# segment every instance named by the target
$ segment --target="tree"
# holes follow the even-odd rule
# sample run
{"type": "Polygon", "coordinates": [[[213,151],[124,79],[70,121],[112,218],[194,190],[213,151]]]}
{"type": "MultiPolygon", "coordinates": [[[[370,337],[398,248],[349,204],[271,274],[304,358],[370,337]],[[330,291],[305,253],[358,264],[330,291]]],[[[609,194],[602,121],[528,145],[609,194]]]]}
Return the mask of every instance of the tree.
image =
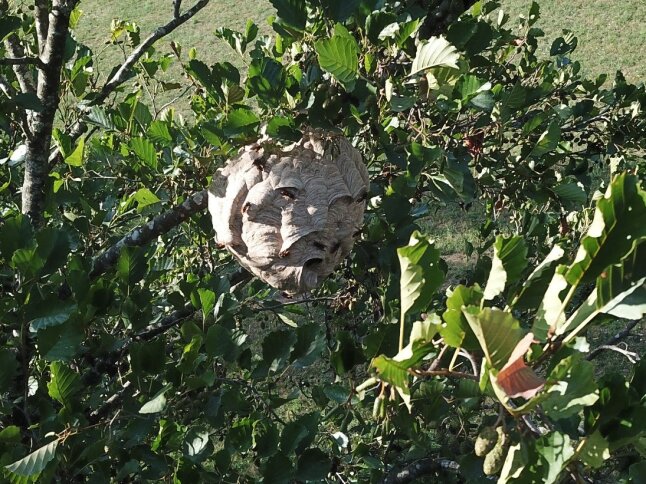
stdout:
{"type": "Polygon", "coordinates": [[[242,72],[227,61],[208,66],[193,52],[173,43],[169,54],[155,49],[156,42],[197,14],[209,1],[169,5],[169,22],[144,38],[135,22],[115,20],[110,38],[131,52],[102,82],[92,52],[73,37],[81,13],[75,0],[34,1],[33,9],[0,1],[3,56],[0,60],[0,153],[8,153],[2,165],[0,250],[3,324],[0,375],[0,457],[5,478],[12,481],[139,480],[216,481],[251,480],[280,481],[335,480],[406,482],[423,475],[463,481],[483,481],[485,472],[505,482],[638,476],[643,467],[645,367],[636,354],[617,345],[641,323],[646,307],[644,153],[646,90],[617,75],[612,83],[581,78],[580,65],[569,58],[577,40],[568,32],[552,42],[549,59],[538,58],[537,3],[513,30],[495,2],[274,1],[273,36],[261,36],[251,21],[242,33],[224,27],[215,32],[247,61],[242,72]],[[214,243],[203,192],[216,168],[263,130],[278,143],[290,144],[308,125],[342,131],[365,156],[371,176],[370,208],[359,244],[337,274],[304,300],[280,300],[269,288],[241,271],[214,243]],[[475,264],[459,284],[434,240],[424,234],[425,220],[439,206],[483,211],[478,239],[464,249],[475,264]],[[171,104],[160,108],[156,92],[180,91],[190,89],[190,115],[185,118],[171,104]],[[182,69],[182,82],[170,83],[159,76],[174,63],[182,69]],[[609,350],[624,357],[616,375],[606,364],[609,350]],[[619,329],[604,342],[598,331],[610,323],[619,329]]]}

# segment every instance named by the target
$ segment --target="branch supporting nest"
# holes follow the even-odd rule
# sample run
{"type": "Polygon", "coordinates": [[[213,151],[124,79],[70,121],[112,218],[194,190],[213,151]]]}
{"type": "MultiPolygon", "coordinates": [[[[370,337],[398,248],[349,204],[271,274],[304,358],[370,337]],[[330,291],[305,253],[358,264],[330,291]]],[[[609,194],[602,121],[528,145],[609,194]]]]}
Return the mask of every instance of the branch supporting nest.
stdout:
{"type": "Polygon", "coordinates": [[[169,231],[186,220],[194,214],[206,208],[207,204],[207,196],[206,189],[194,194],[188,198],[182,203],[159,215],[144,225],[136,227],[123,237],[116,243],[96,258],[94,259],[92,271],[90,273],[90,278],[94,279],[100,276],[116,263],[122,250],[127,247],[140,247],[146,245],[159,236],[169,231]]]}

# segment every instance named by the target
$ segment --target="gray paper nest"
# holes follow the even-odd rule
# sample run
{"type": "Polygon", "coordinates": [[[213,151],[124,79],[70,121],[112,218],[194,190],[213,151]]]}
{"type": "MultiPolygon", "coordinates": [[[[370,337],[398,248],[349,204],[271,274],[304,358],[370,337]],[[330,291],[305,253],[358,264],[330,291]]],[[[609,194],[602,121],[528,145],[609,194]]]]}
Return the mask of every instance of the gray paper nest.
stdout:
{"type": "Polygon", "coordinates": [[[226,166],[218,170],[209,191],[209,207],[218,244],[228,249],[244,267],[273,287],[292,295],[308,291],[319,285],[350,252],[356,235],[361,228],[369,182],[368,173],[360,154],[347,139],[337,134],[318,132],[306,133],[300,142],[282,148],[267,139],[241,149],[238,156],[229,160],[226,166]]]}

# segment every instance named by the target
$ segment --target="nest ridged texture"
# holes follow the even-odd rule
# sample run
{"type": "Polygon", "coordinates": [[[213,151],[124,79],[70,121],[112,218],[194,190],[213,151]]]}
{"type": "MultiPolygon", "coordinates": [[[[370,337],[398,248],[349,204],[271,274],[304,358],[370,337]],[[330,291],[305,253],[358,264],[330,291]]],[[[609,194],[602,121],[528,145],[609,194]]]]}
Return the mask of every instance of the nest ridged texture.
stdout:
{"type": "Polygon", "coordinates": [[[241,149],[238,156],[229,160],[226,166],[218,170],[209,191],[209,207],[218,244],[228,249],[245,268],[272,286],[291,295],[306,292],[318,286],[350,252],[355,238],[361,228],[369,182],[368,173],[360,154],[347,139],[337,134],[316,132],[307,134],[298,143],[285,147],[278,146],[267,139],[241,149]]]}

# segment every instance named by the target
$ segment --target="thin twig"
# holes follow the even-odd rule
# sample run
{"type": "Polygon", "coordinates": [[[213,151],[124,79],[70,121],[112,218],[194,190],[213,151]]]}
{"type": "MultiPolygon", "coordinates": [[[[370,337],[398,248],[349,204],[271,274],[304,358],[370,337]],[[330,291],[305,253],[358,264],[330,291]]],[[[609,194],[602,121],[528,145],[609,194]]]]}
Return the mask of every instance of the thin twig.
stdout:
{"type": "Polygon", "coordinates": [[[628,336],[629,336],[633,328],[638,324],[639,324],[640,320],[635,320],[629,322],[623,330],[617,333],[610,338],[600,346],[591,351],[589,355],[587,356],[587,360],[592,360],[598,356],[604,349],[608,349],[607,346],[612,346],[621,341],[628,336]]]}
{"type": "Polygon", "coordinates": [[[180,25],[184,23],[192,17],[209,3],[209,0],[199,0],[197,3],[183,14],[176,17],[166,24],[158,28],[140,44],[134,50],[116,72],[104,86],[94,102],[94,104],[100,103],[104,100],[121,84],[127,79],[128,72],[135,64],[154,43],[161,38],[167,35],[180,25]]]}
{"type": "Polygon", "coordinates": [[[413,376],[422,377],[428,377],[441,376],[457,378],[463,378],[472,380],[476,381],[480,380],[478,376],[470,373],[455,371],[447,369],[431,370],[416,370],[410,369],[409,371],[413,376]]]}

